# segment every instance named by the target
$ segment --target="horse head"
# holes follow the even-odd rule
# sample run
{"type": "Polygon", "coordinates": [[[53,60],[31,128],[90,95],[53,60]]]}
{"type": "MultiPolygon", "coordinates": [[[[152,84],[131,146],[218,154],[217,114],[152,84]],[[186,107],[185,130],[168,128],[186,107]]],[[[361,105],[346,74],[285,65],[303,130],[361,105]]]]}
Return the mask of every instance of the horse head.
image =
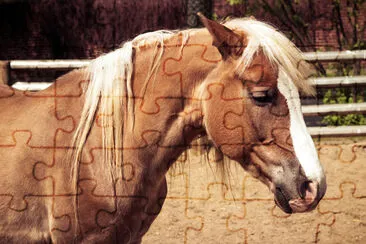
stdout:
{"type": "Polygon", "coordinates": [[[326,182],[324,173],[318,158],[317,152],[311,137],[307,131],[301,111],[299,92],[310,93],[312,88],[306,81],[307,64],[303,60],[300,52],[287,38],[272,27],[252,19],[248,20],[245,26],[235,21],[223,25],[200,16],[202,21],[213,39],[213,44],[221,54],[222,59],[211,73],[207,75],[200,88],[200,95],[202,99],[203,125],[209,138],[217,148],[226,156],[240,163],[243,168],[267,185],[273,193],[276,204],[284,211],[288,213],[309,211],[315,208],[326,192],[326,182]]]}

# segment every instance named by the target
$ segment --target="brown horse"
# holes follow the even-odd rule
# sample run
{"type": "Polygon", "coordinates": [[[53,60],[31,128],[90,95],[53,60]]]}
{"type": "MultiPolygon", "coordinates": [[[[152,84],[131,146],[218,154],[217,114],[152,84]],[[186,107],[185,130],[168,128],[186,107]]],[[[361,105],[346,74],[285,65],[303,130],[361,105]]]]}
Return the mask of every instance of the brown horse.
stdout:
{"type": "Polygon", "coordinates": [[[200,16],[206,28],[173,32],[162,31],[144,34],[125,44],[119,49],[94,60],[89,67],[71,72],[61,77],[48,89],[36,93],[19,91],[3,85],[0,90],[1,103],[0,146],[1,153],[0,186],[0,242],[57,242],[61,243],[82,242],[98,242],[139,243],[162,207],[167,191],[165,173],[196,137],[206,136],[212,145],[229,158],[236,161],[254,176],[266,184],[273,193],[277,205],[287,213],[309,211],[315,208],[325,193],[326,188],[325,177],[312,140],[306,129],[300,107],[299,92],[312,93],[312,88],[306,81],[308,67],[298,49],[283,35],[270,26],[252,19],[240,19],[232,20],[223,25],[200,16]]]}

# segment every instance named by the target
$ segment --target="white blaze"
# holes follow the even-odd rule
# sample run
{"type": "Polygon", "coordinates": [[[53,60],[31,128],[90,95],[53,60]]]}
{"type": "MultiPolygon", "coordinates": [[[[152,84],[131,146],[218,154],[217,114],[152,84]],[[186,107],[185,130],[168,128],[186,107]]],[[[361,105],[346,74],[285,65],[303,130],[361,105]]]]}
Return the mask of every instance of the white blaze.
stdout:
{"type": "Polygon", "coordinates": [[[300,100],[299,93],[297,88],[284,71],[281,68],[279,72],[278,84],[278,88],[280,92],[285,98],[287,102],[288,107],[290,116],[290,133],[292,138],[294,150],[297,157],[306,175],[309,180],[314,180],[320,182],[324,180],[324,175],[322,167],[319,161],[318,156],[313,140],[308,132],[306,127],[301,109],[301,105],[300,100]]]}

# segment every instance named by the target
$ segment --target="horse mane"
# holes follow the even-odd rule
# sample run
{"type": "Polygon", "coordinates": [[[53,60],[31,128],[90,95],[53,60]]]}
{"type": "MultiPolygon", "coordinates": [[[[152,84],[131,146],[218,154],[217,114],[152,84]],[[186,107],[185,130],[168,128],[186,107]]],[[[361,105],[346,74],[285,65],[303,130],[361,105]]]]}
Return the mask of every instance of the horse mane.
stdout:
{"type": "MultiPolygon", "coordinates": [[[[133,130],[134,124],[134,96],[132,86],[133,62],[133,49],[148,45],[159,45],[163,48],[156,48],[147,79],[156,74],[164,51],[163,46],[165,39],[173,34],[173,32],[165,31],[157,31],[140,35],[131,41],[125,42],[122,47],[114,51],[101,56],[92,61],[87,68],[85,80],[89,80],[85,93],[85,99],[80,119],[74,134],[72,141],[72,148],[67,155],[67,159],[72,161],[71,170],[71,174],[72,184],[74,192],[78,192],[79,171],[82,152],[98,112],[101,115],[103,159],[106,169],[110,174],[112,185],[123,174],[116,169],[122,162],[123,134],[123,125],[129,125],[133,130]]],[[[75,198],[75,209],[77,209],[77,198],[75,198]]],[[[76,210],[74,216],[78,219],[76,210]]]]}
{"type": "MultiPolygon", "coordinates": [[[[85,94],[85,100],[79,123],[75,131],[72,142],[72,146],[75,150],[71,153],[71,158],[74,163],[72,167],[72,174],[77,175],[79,161],[81,160],[82,151],[98,111],[101,116],[103,146],[104,154],[104,160],[111,163],[110,168],[113,173],[117,162],[121,162],[121,157],[120,153],[123,145],[123,125],[128,124],[133,130],[134,124],[134,105],[132,85],[133,63],[133,49],[149,45],[153,45],[156,47],[147,77],[145,81],[143,90],[145,90],[148,82],[152,76],[156,76],[164,50],[164,41],[173,35],[173,31],[160,30],[139,35],[131,41],[125,42],[122,47],[112,52],[103,55],[93,60],[87,68],[86,78],[89,82],[85,94]],[[122,103],[125,99],[125,104],[122,103]]],[[[182,43],[182,48],[188,39],[186,36],[182,43]]],[[[116,175],[112,176],[115,180],[116,175]]]]}

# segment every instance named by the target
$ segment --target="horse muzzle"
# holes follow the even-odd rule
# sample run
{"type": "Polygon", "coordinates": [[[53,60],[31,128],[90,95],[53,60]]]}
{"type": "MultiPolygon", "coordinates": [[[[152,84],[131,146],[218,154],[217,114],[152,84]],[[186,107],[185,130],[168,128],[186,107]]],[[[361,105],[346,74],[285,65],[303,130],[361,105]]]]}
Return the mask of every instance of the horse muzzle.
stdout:
{"type": "Polygon", "coordinates": [[[315,209],[319,202],[325,194],[326,189],[326,185],[325,181],[320,182],[312,181],[304,181],[297,189],[297,193],[296,195],[286,190],[286,187],[280,186],[271,186],[271,189],[275,196],[275,202],[284,212],[289,213],[296,213],[307,212],[315,209]]]}

